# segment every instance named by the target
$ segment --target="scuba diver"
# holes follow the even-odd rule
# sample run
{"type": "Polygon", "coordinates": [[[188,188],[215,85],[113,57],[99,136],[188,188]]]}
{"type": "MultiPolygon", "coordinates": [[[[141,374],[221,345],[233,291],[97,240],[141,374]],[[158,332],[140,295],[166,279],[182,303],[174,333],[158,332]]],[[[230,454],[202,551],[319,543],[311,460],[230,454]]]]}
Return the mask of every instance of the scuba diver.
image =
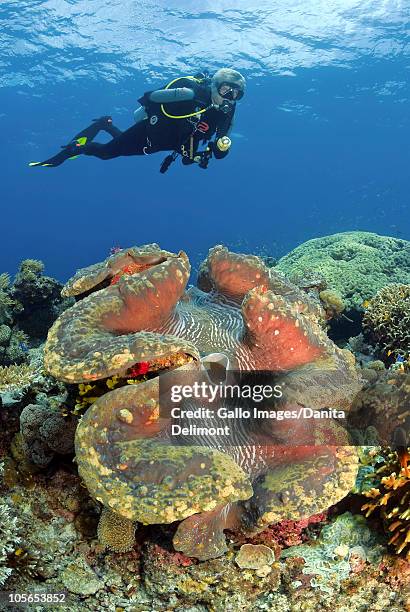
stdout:
{"type": "Polygon", "coordinates": [[[174,79],[162,89],[146,92],[138,101],[141,105],[134,113],[135,124],[123,132],[114,126],[110,115],[94,120],[91,125],[80,132],[54,156],[42,162],[31,162],[29,166],[56,167],[68,159],[74,159],[80,155],[94,156],[104,160],[111,159],[121,156],[146,155],[161,151],[173,151],[162,162],[160,172],[164,174],[180,154],[183,164],[188,165],[196,163],[203,169],[207,168],[209,160],[213,157],[219,160],[228,154],[231,144],[229,134],[233,121],[237,101],[243,97],[245,90],[245,79],[238,71],[228,68],[222,68],[211,77],[204,73],[174,79]],[[93,142],[99,131],[105,131],[113,137],[107,144],[93,142]],[[201,143],[207,146],[204,150],[199,150],[201,143]]]}

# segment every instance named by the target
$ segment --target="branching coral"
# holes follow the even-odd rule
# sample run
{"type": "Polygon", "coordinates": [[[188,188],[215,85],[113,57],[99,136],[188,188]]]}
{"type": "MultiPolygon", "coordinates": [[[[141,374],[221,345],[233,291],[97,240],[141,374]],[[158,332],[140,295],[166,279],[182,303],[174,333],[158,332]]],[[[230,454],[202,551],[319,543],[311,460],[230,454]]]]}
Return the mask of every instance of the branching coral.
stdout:
{"type": "MultiPolygon", "coordinates": [[[[8,554],[14,551],[20,541],[18,523],[17,518],[12,514],[10,506],[6,502],[0,500],[0,588],[4,585],[13,570],[7,566],[7,560],[8,554]]],[[[0,484],[2,479],[3,466],[0,462],[0,484]]]]}
{"type": "Polygon", "coordinates": [[[397,453],[390,451],[384,451],[385,463],[378,469],[377,474],[381,479],[380,485],[363,494],[370,500],[361,507],[368,517],[375,511],[379,513],[384,523],[386,531],[390,536],[389,543],[395,548],[398,553],[404,553],[408,561],[410,561],[410,471],[407,465],[402,467],[397,453]]]}
{"type": "Polygon", "coordinates": [[[20,365],[0,366],[0,392],[5,392],[23,388],[31,384],[37,372],[37,370],[28,364],[22,364],[20,365]]]}
{"type": "Polygon", "coordinates": [[[26,333],[21,330],[16,326],[12,327],[4,324],[0,326],[0,364],[4,366],[25,363],[28,358],[28,347],[29,339],[26,333]]]}
{"type": "Polygon", "coordinates": [[[0,323],[10,323],[11,319],[10,309],[14,306],[15,302],[11,297],[8,290],[9,288],[10,278],[8,274],[4,273],[0,275],[0,323]]]}
{"type": "Polygon", "coordinates": [[[398,284],[396,283],[388,285],[383,288],[368,302],[363,320],[363,326],[370,341],[375,342],[377,346],[384,358],[395,357],[399,355],[408,356],[410,352],[410,285],[398,284]]]}
{"type": "Polygon", "coordinates": [[[26,277],[30,277],[31,274],[33,278],[42,274],[44,270],[44,263],[40,260],[27,259],[22,261],[19,267],[19,274],[26,277]]]}
{"type": "Polygon", "coordinates": [[[4,290],[8,288],[10,284],[10,275],[7,273],[1,273],[0,276],[0,290],[4,290]]]}

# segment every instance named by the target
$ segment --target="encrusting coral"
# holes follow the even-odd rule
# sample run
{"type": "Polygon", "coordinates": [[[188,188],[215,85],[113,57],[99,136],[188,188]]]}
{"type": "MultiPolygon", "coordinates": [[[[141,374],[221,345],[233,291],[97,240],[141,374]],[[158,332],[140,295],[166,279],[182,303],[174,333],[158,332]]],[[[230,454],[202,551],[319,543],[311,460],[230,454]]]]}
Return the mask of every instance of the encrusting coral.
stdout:
{"type": "MultiPolygon", "coordinates": [[[[219,246],[211,250],[199,273],[198,286],[185,291],[191,268],[187,256],[161,250],[156,244],[122,250],[103,262],[79,271],[64,289],[64,295],[88,295],[61,315],[49,332],[45,350],[45,369],[61,381],[87,384],[112,377],[128,378],[134,368],[146,363],[148,380],[137,385],[127,385],[109,392],[97,399],[82,419],[76,433],[76,456],[80,473],[92,496],[113,512],[130,521],[148,524],[181,521],[174,538],[175,548],[200,559],[215,557],[227,550],[223,530],[228,528],[259,529],[285,518],[295,520],[320,512],[344,497],[353,486],[357,470],[356,452],[346,444],[344,432],[333,422],[320,425],[293,424],[265,422],[265,431],[249,432],[233,424],[231,440],[210,439],[197,434],[176,442],[170,433],[170,419],[160,414],[159,391],[158,363],[184,363],[176,371],[191,381],[208,379],[215,367],[225,381],[231,371],[252,372],[259,369],[275,373],[286,390],[280,408],[347,408],[361,384],[352,354],[332,344],[322,327],[326,317],[319,303],[264,265],[258,257],[234,254],[219,246]]],[[[167,381],[168,372],[161,374],[161,381],[167,381]]]]}
{"type": "Polygon", "coordinates": [[[399,355],[406,357],[410,355],[410,284],[406,285],[394,283],[382,288],[373,298],[368,301],[363,319],[363,325],[367,336],[377,347],[383,357],[391,360],[399,355]]]}
{"type": "Polygon", "coordinates": [[[327,289],[320,291],[319,296],[325,310],[329,317],[338,317],[342,313],[345,308],[345,305],[339,293],[338,292],[327,289]]]}
{"type": "Polygon", "coordinates": [[[302,573],[311,576],[310,585],[330,594],[339,589],[342,581],[347,578],[352,570],[353,563],[360,559],[363,564],[367,561],[375,564],[382,559],[383,547],[380,536],[369,528],[364,517],[360,515],[354,515],[349,512],[345,512],[323,528],[317,541],[313,544],[304,544],[291,547],[281,553],[281,559],[287,559],[300,556],[304,562],[302,573]]]}
{"type": "Polygon", "coordinates": [[[245,569],[254,569],[258,570],[267,566],[270,566],[275,560],[275,555],[272,549],[264,545],[243,544],[241,547],[236,557],[235,561],[240,568],[245,569]]]}

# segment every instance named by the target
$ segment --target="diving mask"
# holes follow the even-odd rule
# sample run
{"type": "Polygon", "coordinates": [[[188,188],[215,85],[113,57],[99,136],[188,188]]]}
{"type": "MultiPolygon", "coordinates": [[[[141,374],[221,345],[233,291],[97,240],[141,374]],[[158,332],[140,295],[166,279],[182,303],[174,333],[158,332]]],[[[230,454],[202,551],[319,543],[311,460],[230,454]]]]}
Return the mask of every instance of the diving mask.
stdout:
{"type": "Polygon", "coordinates": [[[224,82],[219,85],[218,90],[219,95],[223,98],[227,100],[234,101],[240,100],[244,94],[243,90],[235,84],[233,84],[226,82],[224,82]]]}

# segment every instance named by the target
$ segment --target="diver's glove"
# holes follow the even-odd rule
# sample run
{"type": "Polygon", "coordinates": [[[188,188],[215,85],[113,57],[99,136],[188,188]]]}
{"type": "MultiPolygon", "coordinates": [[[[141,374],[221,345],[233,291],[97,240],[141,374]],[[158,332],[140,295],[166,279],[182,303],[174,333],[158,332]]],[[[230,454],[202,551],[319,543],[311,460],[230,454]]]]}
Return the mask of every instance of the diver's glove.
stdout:
{"type": "MultiPolygon", "coordinates": [[[[190,159],[189,157],[185,156],[183,157],[182,158],[182,164],[186,166],[191,165],[195,163],[195,159],[190,159]]],[[[199,153],[196,157],[199,159],[199,153]]]]}
{"type": "Polygon", "coordinates": [[[204,151],[198,152],[195,155],[192,159],[188,157],[183,157],[181,162],[185,165],[190,165],[196,162],[201,169],[207,169],[209,162],[212,157],[212,147],[208,146],[204,151]]]}
{"type": "Polygon", "coordinates": [[[207,147],[207,149],[200,154],[200,159],[198,162],[199,167],[202,169],[207,169],[209,162],[212,157],[212,149],[211,147],[207,147]]]}

